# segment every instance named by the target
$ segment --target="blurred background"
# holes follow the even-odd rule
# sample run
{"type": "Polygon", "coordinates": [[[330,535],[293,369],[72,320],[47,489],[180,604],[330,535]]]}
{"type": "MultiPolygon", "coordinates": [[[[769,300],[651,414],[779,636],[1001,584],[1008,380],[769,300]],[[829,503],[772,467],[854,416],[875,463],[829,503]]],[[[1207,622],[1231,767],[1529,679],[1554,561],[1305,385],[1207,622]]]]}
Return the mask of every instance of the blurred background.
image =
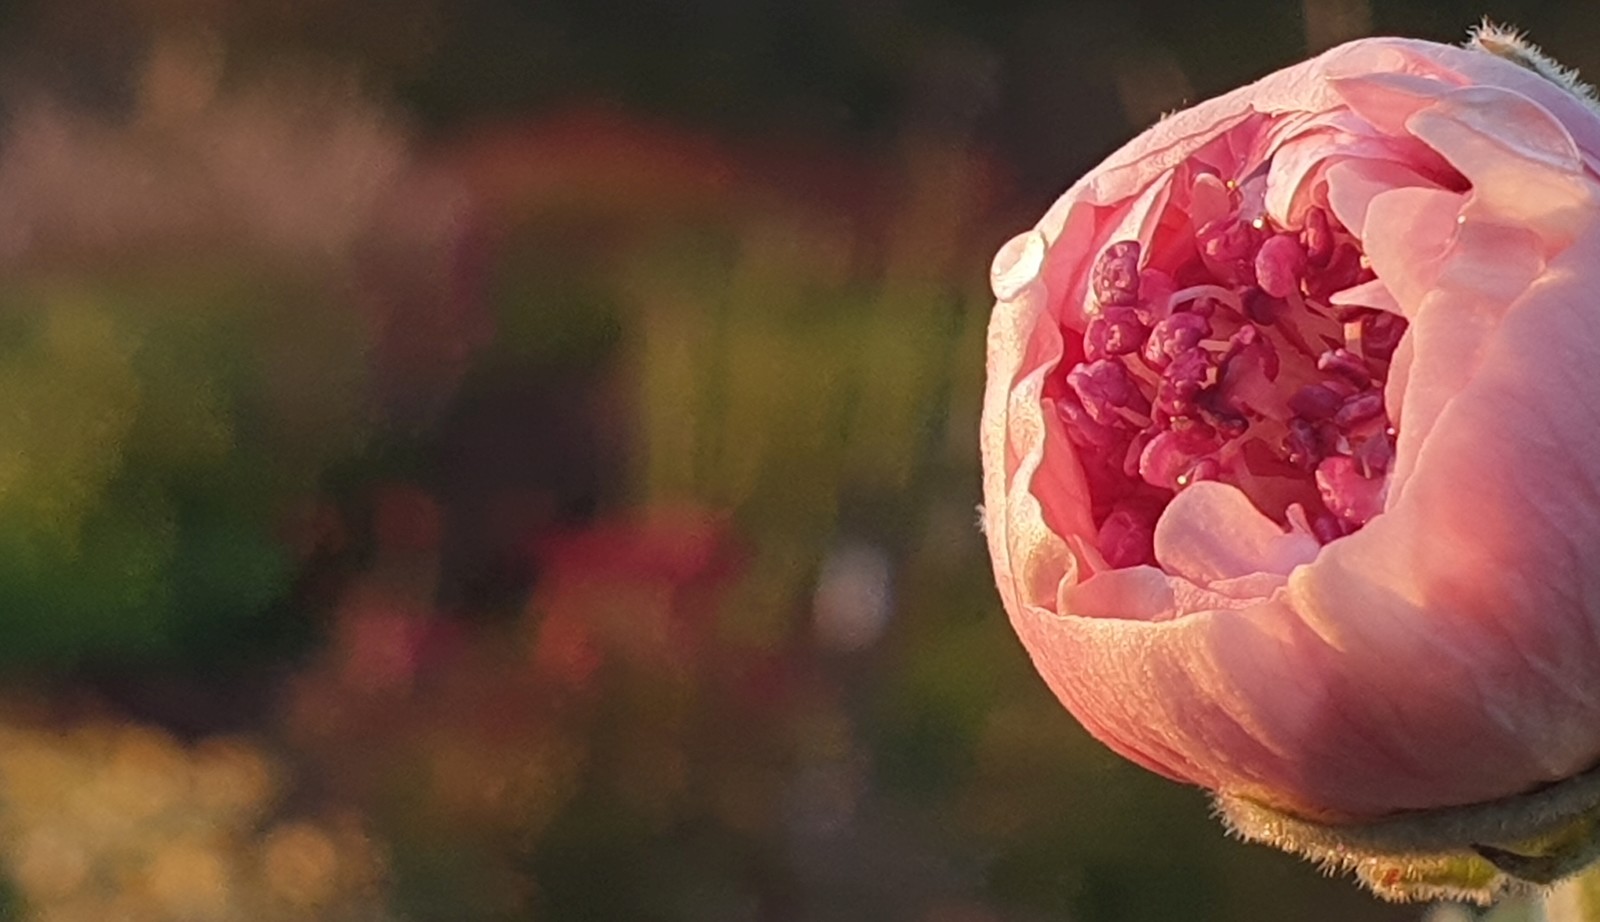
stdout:
{"type": "Polygon", "coordinates": [[[1227,840],[1202,795],[1127,766],[1087,737],[1048,695],[1005,623],[976,524],[978,416],[989,257],[1084,170],[1157,117],[1357,35],[1394,33],[1454,42],[1484,14],[1525,27],[1559,59],[1600,75],[1600,21],[1585,3],[1317,0],[302,0],[38,0],[0,4],[0,919],[59,920],[910,920],[1453,920],[1477,918],[1463,907],[1388,907],[1287,857],[1227,840]]]}

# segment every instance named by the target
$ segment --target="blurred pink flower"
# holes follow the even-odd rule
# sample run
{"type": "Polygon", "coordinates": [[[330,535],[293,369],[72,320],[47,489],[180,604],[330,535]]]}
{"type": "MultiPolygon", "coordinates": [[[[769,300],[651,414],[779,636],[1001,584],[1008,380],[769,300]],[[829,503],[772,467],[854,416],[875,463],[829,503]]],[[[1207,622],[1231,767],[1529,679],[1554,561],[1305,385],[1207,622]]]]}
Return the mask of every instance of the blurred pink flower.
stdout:
{"type": "Polygon", "coordinates": [[[351,691],[367,695],[402,695],[410,693],[421,675],[450,661],[464,642],[460,625],[444,617],[437,607],[440,550],[443,538],[443,511],[435,497],[413,484],[397,482],[380,485],[372,494],[372,559],[367,569],[351,581],[335,609],[332,649],[340,682],[351,691]]]}
{"type": "Polygon", "coordinates": [[[561,686],[583,688],[609,656],[632,665],[671,672],[691,667],[713,628],[718,606],[739,570],[740,561],[733,529],[721,517],[697,509],[657,510],[638,520],[604,522],[541,539],[533,550],[544,572],[530,605],[540,617],[530,656],[536,674],[561,686]]]}
{"type": "Polygon", "coordinates": [[[996,259],[982,435],[986,529],[1001,594],[1016,630],[1054,692],[1091,732],[1118,752],[1159,773],[1305,817],[1340,822],[1503,798],[1587,771],[1600,760],[1600,550],[1600,328],[1593,311],[1600,254],[1600,119],[1575,87],[1493,54],[1404,39],[1359,40],[1160,122],[1073,186],[1032,230],[1007,243],[996,259]]]}

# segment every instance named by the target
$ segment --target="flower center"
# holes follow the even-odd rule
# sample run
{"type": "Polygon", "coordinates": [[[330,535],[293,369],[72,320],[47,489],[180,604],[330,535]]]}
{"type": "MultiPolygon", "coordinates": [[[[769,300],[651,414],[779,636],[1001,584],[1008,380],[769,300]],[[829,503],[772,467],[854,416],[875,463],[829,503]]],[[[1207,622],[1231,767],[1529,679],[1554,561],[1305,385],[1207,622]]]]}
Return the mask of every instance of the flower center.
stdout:
{"type": "Polygon", "coordinates": [[[1278,227],[1268,218],[1242,215],[1237,187],[1201,176],[1231,203],[1229,211],[1178,241],[1163,242],[1157,269],[1135,240],[1114,241],[1098,258],[1092,270],[1090,317],[1081,335],[1068,330],[1069,358],[1052,387],[1058,412],[1077,450],[1088,480],[1101,551],[1112,568],[1152,563],[1154,523],[1175,494],[1198,480],[1218,480],[1239,487],[1265,515],[1307,529],[1324,543],[1354,532],[1382,510],[1397,431],[1386,415],[1383,387],[1406,320],[1386,311],[1331,304],[1330,295],[1374,278],[1353,235],[1322,208],[1312,207],[1298,229],[1278,227]]]}

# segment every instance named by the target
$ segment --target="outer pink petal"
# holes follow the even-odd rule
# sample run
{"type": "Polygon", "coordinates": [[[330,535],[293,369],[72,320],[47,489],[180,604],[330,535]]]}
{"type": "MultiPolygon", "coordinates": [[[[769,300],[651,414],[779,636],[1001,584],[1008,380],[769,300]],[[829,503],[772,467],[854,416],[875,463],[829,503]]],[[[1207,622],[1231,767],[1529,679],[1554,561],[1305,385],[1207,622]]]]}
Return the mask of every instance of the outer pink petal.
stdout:
{"type": "Polygon", "coordinates": [[[1327,547],[1317,561],[1291,577],[1291,601],[1330,647],[1351,652],[1348,674],[1364,676],[1367,693],[1351,700],[1358,707],[1376,695],[1405,703],[1406,733],[1394,737],[1433,770],[1425,802],[1390,802],[1389,808],[1482,800],[1574,774],[1600,759],[1600,572],[1591,565],[1600,534],[1600,385],[1591,370],[1600,351],[1591,272],[1600,261],[1600,227],[1587,231],[1506,314],[1480,358],[1478,371],[1442,413],[1422,450],[1405,496],[1360,533],[1327,547]]]}

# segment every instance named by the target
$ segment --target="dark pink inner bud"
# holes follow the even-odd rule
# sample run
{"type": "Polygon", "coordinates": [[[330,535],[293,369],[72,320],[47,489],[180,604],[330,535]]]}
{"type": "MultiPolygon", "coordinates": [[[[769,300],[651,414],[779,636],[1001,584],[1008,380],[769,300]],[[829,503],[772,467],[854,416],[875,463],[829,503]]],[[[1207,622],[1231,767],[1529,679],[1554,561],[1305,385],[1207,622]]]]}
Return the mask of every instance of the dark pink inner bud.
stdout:
{"type": "Polygon", "coordinates": [[[1091,271],[1091,303],[1082,329],[1065,331],[1080,342],[1083,359],[1052,378],[1057,410],[1086,474],[1101,553],[1113,568],[1153,563],[1152,534],[1161,511],[1175,494],[1199,480],[1218,480],[1240,488],[1260,510],[1284,525],[1305,521],[1319,541],[1332,541],[1356,531],[1383,510],[1397,435],[1386,414],[1383,391],[1392,357],[1408,327],[1403,317],[1374,309],[1328,303],[1330,295],[1373,278],[1356,239],[1324,207],[1308,208],[1301,227],[1281,227],[1259,212],[1259,196],[1247,202],[1237,182],[1208,188],[1202,212],[1215,217],[1224,193],[1234,211],[1196,228],[1179,202],[1162,221],[1163,228],[1189,228],[1193,244],[1158,232],[1153,250],[1161,269],[1139,265],[1153,254],[1132,240],[1115,241],[1098,256],[1091,271]]]}
{"type": "Polygon", "coordinates": [[[1226,350],[1222,358],[1223,364],[1231,364],[1242,359],[1256,364],[1269,381],[1275,381],[1281,369],[1278,354],[1270,339],[1265,336],[1258,327],[1248,324],[1243,325],[1228,338],[1226,350]]]}
{"type": "Polygon", "coordinates": [[[1333,417],[1334,423],[1343,429],[1378,417],[1384,413],[1383,395],[1376,391],[1365,391],[1347,399],[1333,417]]]}
{"type": "Polygon", "coordinates": [[[1156,406],[1170,416],[1179,417],[1191,414],[1195,409],[1195,399],[1216,377],[1215,358],[1205,350],[1196,348],[1180,354],[1171,361],[1163,372],[1157,391],[1156,406]]]}
{"type": "Polygon", "coordinates": [[[1365,388],[1371,381],[1371,374],[1367,363],[1360,357],[1342,348],[1326,351],[1319,357],[1317,365],[1319,370],[1337,375],[1358,388],[1365,388]]]}
{"type": "Polygon", "coordinates": [[[1313,421],[1331,418],[1343,403],[1344,396],[1325,386],[1318,384],[1304,385],[1289,399],[1288,407],[1296,416],[1313,421]]]}
{"type": "Polygon", "coordinates": [[[1179,439],[1179,443],[1187,452],[1197,455],[1207,454],[1220,448],[1217,429],[1201,420],[1185,417],[1169,420],[1168,425],[1173,434],[1179,439]]]}
{"type": "Polygon", "coordinates": [[[1094,297],[1102,307],[1119,306],[1131,306],[1139,300],[1140,279],[1138,266],[1141,248],[1137,241],[1128,240],[1111,244],[1095,263],[1092,273],[1092,286],[1094,297]]]}
{"type": "Polygon", "coordinates": [[[1325,544],[1344,536],[1349,532],[1348,528],[1344,521],[1329,513],[1321,513],[1314,517],[1310,522],[1311,531],[1318,540],[1325,544]]]}
{"type": "Polygon", "coordinates": [[[1386,431],[1363,440],[1355,447],[1352,456],[1362,476],[1370,478],[1380,476],[1388,470],[1394,459],[1395,447],[1392,436],[1386,431]]]}
{"type": "Polygon", "coordinates": [[[1098,544],[1100,551],[1112,568],[1130,567],[1153,562],[1153,521],[1140,516],[1130,509],[1119,507],[1106,516],[1099,529],[1098,544]]]}
{"type": "Polygon", "coordinates": [[[1179,489],[1202,480],[1218,480],[1221,474],[1221,467],[1213,457],[1201,457],[1188,470],[1177,478],[1177,485],[1179,489]]]}
{"type": "Polygon", "coordinates": [[[1285,306],[1283,302],[1259,288],[1252,288],[1242,292],[1242,300],[1246,319],[1257,325],[1270,325],[1275,322],[1279,313],[1285,306]]]}
{"type": "Polygon", "coordinates": [[[1397,315],[1375,311],[1371,311],[1361,318],[1361,344],[1364,355],[1371,359],[1386,361],[1391,358],[1401,339],[1407,326],[1406,321],[1397,315]]]}
{"type": "Polygon", "coordinates": [[[1277,234],[1265,240],[1255,257],[1255,272],[1259,285],[1263,291],[1275,298],[1285,298],[1297,291],[1307,266],[1307,253],[1295,236],[1288,234],[1277,234]]]}
{"type": "Polygon", "coordinates": [[[1152,325],[1167,316],[1169,298],[1178,289],[1170,274],[1158,269],[1145,269],[1139,273],[1139,299],[1135,309],[1141,322],[1148,326],[1152,325]]]}
{"type": "Polygon", "coordinates": [[[1069,437],[1078,447],[1105,451],[1115,444],[1121,438],[1113,427],[1095,421],[1078,400],[1071,396],[1057,401],[1056,408],[1066,428],[1069,437]]]}
{"type": "Polygon", "coordinates": [[[1250,420],[1245,415],[1226,410],[1220,410],[1213,408],[1207,408],[1206,415],[1219,433],[1226,439],[1231,441],[1240,439],[1250,430],[1250,420]]]}
{"type": "Polygon", "coordinates": [[[1138,468],[1141,477],[1152,486],[1175,490],[1181,486],[1180,478],[1187,473],[1192,473],[1201,461],[1222,446],[1213,429],[1203,423],[1192,423],[1182,427],[1161,432],[1152,438],[1141,453],[1138,468]]]}
{"type": "Polygon", "coordinates": [[[1254,284],[1255,255],[1260,245],[1260,233],[1248,221],[1232,216],[1213,221],[1198,230],[1196,240],[1204,264],[1214,277],[1230,286],[1254,284]]]}
{"type": "Polygon", "coordinates": [[[1381,511],[1388,483],[1382,478],[1363,476],[1353,458],[1335,455],[1324,460],[1316,468],[1316,482],[1324,503],[1329,511],[1352,526],[1358,527],[1365,524],[1381,511]]]}
{"type": "Polygon", "coordinates": [[[1361,252],[1355,244],[1348,242],[1340,242],[1334,246],[1324,267],[1307,275],[1304,286],[1308,297],[1322,299],[1371,277],[1361,265],[1361,252]]]}
{"type": "Polygon", "coordinates": [[[1307,420],[1297,417],[1289,420],[1284,449],[1287,460],[1306,471],[1314,471],[1324,456],[1316,428],[1307,420]]]}
{"type": "Polygon", "coordinates": [[[1179,312],[1157,323],[1152,329],[1144,345],[1144,359],[1153,367],[1164,368],[1175,358],[1196,348],[1211,332],[1211,326],[1206,317],[1192,312],[1179,312]]]}
{"type": "Polygon", "coordinates": [[[1316,269],[1325,268],[1332,253],[1335,241],[1327,212],[1322,207],[1313,207],[1307,212],[1305,225],[1300,234],[1309,267],[1316,269]]]}
{"type": "Polygon", "coordinates": [[[1099,315],[1091,319],[1085,330],[1084,343],[1086,356],[1092,360],[1108,356],[1122,356],[1138,351],[1144,344],[1147,331],[1134,309],[1126,307],[1108,307],[1099,315]]]}
{"type": "Polygon", "coordinates": [[[1101,359],[1077,366],[1069,372],[1067,382],[1091,418],[1100,423],[1109,425],[1128,421],[1125,417],[1115,411],[1119,408],[1129,408],[1138,413],[1148,412],[1149,400],[1142,395],[1126,367],[1115,359],[1101,359]]]}

